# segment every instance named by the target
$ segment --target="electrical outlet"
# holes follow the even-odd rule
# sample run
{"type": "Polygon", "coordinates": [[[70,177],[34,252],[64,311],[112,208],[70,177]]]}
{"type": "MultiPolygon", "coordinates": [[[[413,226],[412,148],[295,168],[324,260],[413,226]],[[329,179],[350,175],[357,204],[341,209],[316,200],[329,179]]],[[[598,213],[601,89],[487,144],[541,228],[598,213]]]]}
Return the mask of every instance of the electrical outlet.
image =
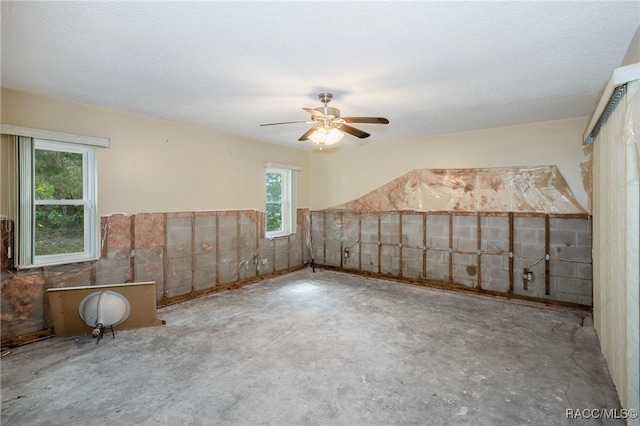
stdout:
{"type": "Polygon", "coordinates": [[[531,271],[526,271],[523,278],[529,281],[533,281],[534,279],[534,273],[531,271]]]}
{"type": "Polygon", "coordinates": [[[344,252],[344,256],[345,258],[349,258],[350,254],[348,249],[345,249],[344,252]]]}

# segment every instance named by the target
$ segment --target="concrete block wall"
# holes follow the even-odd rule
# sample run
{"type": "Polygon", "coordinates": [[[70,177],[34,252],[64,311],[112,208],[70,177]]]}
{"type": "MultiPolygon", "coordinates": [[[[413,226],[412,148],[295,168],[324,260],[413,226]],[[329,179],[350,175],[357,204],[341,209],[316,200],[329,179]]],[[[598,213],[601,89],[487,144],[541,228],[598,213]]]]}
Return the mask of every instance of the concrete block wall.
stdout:
{"type": "Polygon", "coordinates": [[[447,282],[450,280],[449,273],[449,258],[450,236],[449,215],[427,215],[426,221],[427,223],[426,227],[427,243],[426,247],[427,253],[426,266],[426,274],[424,278],[440,282],[447,282]]]}
{"type": "Polygon", "coordinates": [[[402,237],[401,241],[402,255],[402,269],[401,273],[403,277],[419,279],[423,277],[423,269],[425,250],[425,238],[424,234],[425,216],[417,214],[404,214],[401,216],[402,222],[402,237]]]}
{"type": "Polygon", "coordinates": [[[101,218],[101,255],[98,261],[20,271],[2,270],[1,327],[3,347],[50,333],[52,325],[46,295],[47,288],[111,284],[150,281],[156,282],[158,304],[162,305],[188,299],[215,290],[243,284],[270,274],[281,273],[301,267],[309,262],[309,211],[301,208],[298,212],[297,234],[291,236],[273,239],[262,238],[264,230],[264,213],[249,210],[163,213],[116,214],[101,218]]]}
{"type": "Polygon", "coordinates": [[[545,297],[545,283],[544,279],[545,269],[545,263],[543,259],[545,255],[545,221],[544,217],[514,217],[514,260],[515,280],[514,293],[534,297],[545,297]],[[535,280],[527,282],[525,287],[525,282],[523,278],[524,268],[533,271],[535,280]]]}
{"type": "Polygon", "coordinates": [[[549,223],[550,231],[550,252],[551,256],[550,267],[551,282],[550,287],[551,295],[558,300],[573,301],[577,298],[581,304],[592,304],[592,265],[591,256],[592,244],[591,223],[580,219],[569,219],[561,220],[554,218],[550,218],[549,223]]]}
{"type": "Polygon", "coordinates": [[[379,272],[379,261],[378,254],[379,250],[380,232],[378,225],[379,221],[379,215],[375,214],[364,214],[360,216],[361,226],[361,234],[359,248],[361,253],[360,262],[360,269],[367,272],[375,273],[379,272]]]}
{"type": "Polygon", "coordinates": [[[481,217],[480,221],[481,235],[481,274],[480,281],[483,288],[490,290],[504,293],[508,293],[510,288],[509,259],[510,248],[509,237],[509,216],[491,216],[481,217]]]}
{"type": "Polygon", "coordinates": [[[592,306],[590,222],[586,216],[530,214],[437,212],[433,213],[403,212],[362,213],[343,211],[315,211],[310,213],[312,242],[315,264],[414,282],[439,283],[446,286],[519,298],[588,307],[592,306]],[[525,279],[525,270],[533,273],[533,279],[525,279]]]}

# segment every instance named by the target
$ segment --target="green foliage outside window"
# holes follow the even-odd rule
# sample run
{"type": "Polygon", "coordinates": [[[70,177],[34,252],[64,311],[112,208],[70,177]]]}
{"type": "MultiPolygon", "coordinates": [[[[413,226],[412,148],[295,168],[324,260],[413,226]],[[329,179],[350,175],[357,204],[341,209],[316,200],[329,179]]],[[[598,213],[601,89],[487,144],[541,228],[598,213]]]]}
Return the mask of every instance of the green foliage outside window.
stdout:
{"type": "MultiPolygon", "coordinates": [[[[36,205],[35,214],[35,255],[41,255],[80,252],[84,250],[84,205],[49,204],[47,205],[36,205]]],[[[36,200],[83,200],[83,155],[80,153],[35,149],[35,157],[34,196],[36,200]]]]}
{"type": "Polygon", "coordinates": [[[267,204],[265,221],[266,219],[266,228],[267,232],[277,231],[282,229],[282,207],[283,209],[282,200],[282,174],[278,173],[266,173],[266,188],[267,204]]]}

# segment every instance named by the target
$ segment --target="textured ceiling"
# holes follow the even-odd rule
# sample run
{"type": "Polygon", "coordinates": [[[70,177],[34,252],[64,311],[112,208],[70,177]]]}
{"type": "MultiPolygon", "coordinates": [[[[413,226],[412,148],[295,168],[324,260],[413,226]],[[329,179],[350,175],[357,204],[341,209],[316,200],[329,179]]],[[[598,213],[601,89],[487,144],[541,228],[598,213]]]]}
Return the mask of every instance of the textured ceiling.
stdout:
{"type": "MultiPolygon", "coordinates": [[[[1,86],[212,128],[255,140],[299,146],[298,138],[307,128],[306,124],[260,127],[261,123],[308,119],[303,107],[319,107],[318,92],[334,92],[332,106],[340,109],[343,116],[387,116],[390,125],[361,124],[356,126],[372,134],[367,143],[451,132],[591,115],[613,69],[619,66],[640,21],[640,2],[428,2],[1,2],[1,86]]],[[[345,143],[354,143],[354,137],[346,136],[345,143]]]]}

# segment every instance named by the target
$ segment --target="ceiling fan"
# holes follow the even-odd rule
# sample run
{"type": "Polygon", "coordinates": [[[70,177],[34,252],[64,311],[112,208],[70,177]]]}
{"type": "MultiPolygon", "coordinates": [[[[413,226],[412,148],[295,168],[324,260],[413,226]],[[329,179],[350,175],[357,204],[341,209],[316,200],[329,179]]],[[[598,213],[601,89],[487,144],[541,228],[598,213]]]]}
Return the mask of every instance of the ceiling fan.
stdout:
{"type": "Polygon", "coordinates": [[[303,123],[312,124],[314,125],[297,140],[301,141],[310,140],[319,145],[321,150],[325,146],[332,145],[338,142],[344,137],[344,132],[361,139],[368,138],[370,134],[349,125],[348,123],[388,124],[389,120],[382,117],[340,117],[340,109],[326,106],[333,98],[333,93],[323,92],[317,95],[324,106],[315,108],[302,108],[311,114],[311,121],[292,121],[262,124],[260,126],[267,126],[297,123],[303,123]]]}

